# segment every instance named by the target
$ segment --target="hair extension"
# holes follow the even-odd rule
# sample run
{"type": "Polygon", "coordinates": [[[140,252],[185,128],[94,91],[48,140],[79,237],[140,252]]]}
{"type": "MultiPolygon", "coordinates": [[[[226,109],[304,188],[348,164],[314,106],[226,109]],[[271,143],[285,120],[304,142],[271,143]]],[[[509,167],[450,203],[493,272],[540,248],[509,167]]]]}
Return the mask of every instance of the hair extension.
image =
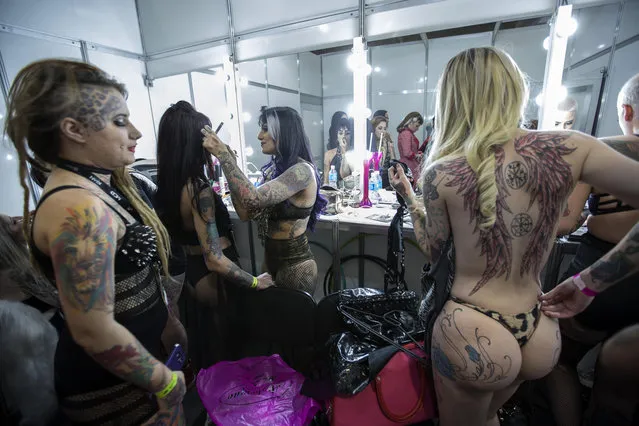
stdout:
{"type": "Polygon", "coordinates": [[[153,209],[144,202],[139,193],[126,167],[115,169],[112,176],[112,181],[115,187],[124,194],[134,208],[140,215],[145,225],[149,226],[154,230],[157,240],[157,248],[162,264],[163,271],[166,277],[170,277],[168,258],[170,251],[170,240],[168,232],[153,209]]]}
{"type": "Polygon", "coordinates": [[[424,173],[431,165],[464,156],[477,176],[481,219],[479,225],[480,229],[487,229],[494,226],[497,191],[495,172],[495,148],[504,144],[512,138],[522,117],[528,94],[528,89],[524,75],[510,56],[501,50],[491,47],[469,49],[457,55],[449,61],[440,79],[436,103],[437,107],[435,119],[437,125],[434,132],[432,148],[423,169],[424,173]]]}

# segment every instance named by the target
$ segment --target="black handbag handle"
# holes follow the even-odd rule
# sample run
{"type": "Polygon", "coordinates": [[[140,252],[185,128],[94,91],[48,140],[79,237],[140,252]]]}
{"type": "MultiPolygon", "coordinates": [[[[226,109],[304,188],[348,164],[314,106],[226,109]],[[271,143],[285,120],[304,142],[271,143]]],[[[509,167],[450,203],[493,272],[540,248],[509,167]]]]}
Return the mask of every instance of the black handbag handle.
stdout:
{"type": "MultiPolygon", "coordinates": [[[[348,309],[358,312],[361,312],[371,316],[371,314],[354,308],[340,305],[337,308],[340,313],[347,318],[370,333],[381,339],[390,345],[412,357],[426,367],[430,367],[428,361],[402,346],[391,339],[378,332],[365,323],[346,311],[348,309]]],[[[406,333],[402,328],[402,330],[417,347],[425,353],[427,353],[422,345],[415,340],[409,333],[406,333]]],[[[400,330],[401,326],[399,326],[400,330]]]]}
{"type": "Polygon", "coordinates": [[[388,232],[387,264],[384,276],[384,293],[404,290],[408,290],[407,284],[405,280],[405,248],[403,238],[403,218],[406,211],[406,204],[402,197],[398,195],[397,197],[400,204],[395,215],[392,220],[388,232]]]}

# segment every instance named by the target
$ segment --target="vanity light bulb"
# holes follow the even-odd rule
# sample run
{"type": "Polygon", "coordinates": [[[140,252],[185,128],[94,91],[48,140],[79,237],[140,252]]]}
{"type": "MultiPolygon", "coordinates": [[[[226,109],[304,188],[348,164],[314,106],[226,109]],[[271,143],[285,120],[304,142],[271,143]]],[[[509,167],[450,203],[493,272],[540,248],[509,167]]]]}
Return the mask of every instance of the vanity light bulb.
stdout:
{"type": "Polygon", "coordinates": [[[545,38],[543,42],[543,47],[545,50],[549,50],[550,44],[550,38],[549,36],[545,38]]]}
{"type": "Polygon", "coordinates": [[[252,117],[250,113],[248,112],[243,112],[242,114],[243,122],[245,123],[249,123],[251,121],[252,117]]]}
{"type": "Polygon", "coordinates": [[[578,24],[575,18],[571,17],[569,19],[563,20],[557,24],[557,35],[560,37],[569,37],[575,33],[577,29],[578,24]]]}
{"type": "Polygon", "coordinates": [[[543,93],[539,93],[535,98],[535,102],[537,105],[538,106],[542,106],[543,100],[543,93]]]}
{"type": "Polygon", "coordinates": [[[567,91],[566,87],[562,85],[559,89],[557,93],[557,102],[560,102],[566,99],[567,95],[567,91]]]}
{"type": "Polygon", "coordinates": [[[254,149],[251,147],[249,146],[244,149],[245,156],[248,157],[252,156],[254,153],[254,149]]]}

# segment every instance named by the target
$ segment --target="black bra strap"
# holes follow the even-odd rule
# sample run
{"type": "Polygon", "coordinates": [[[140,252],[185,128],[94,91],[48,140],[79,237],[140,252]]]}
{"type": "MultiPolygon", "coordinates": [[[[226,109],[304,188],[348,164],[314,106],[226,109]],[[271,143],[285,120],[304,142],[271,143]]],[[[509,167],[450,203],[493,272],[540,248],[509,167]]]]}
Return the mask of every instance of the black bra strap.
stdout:
{"type": "Polygon", "coordinates": [[[38,206],[44,202],[47,198],[57,192],[59,192],[66,189],[86,189],[81,186],[73,185],[64,185],[54,188],[43,195],[40,199],[38,203],[38,206]]]}

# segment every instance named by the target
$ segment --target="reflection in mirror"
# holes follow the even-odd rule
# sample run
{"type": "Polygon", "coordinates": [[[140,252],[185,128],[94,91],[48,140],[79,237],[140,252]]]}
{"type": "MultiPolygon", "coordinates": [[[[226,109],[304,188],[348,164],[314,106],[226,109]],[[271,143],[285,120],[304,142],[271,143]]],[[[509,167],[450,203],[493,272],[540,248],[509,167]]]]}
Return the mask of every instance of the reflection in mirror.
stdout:
{"type": "MultiPolygon", "coordinates": [[[[329,163],[333,160],[336,151],[329,140],[332,118],[335,113],[339,116],[346,114],[352,101],[352,75],[347,66],[347,59],[349,52],[332,53],[316,52],[308,52],[298,54],[239,63],[237,67],[241,90],[245,140],[244,147],[247,160],[247,172],[252,180],[257,181],[261,176],[260,168],[269,161],[269,156],[263,154],[260,142],[257,138],[258,130],[258,121],[261,107],[289,106],[299,112],[302,117],[305,130],[310,142],[314,162],[320,172],[324,175],[324,164],[327,152],[331,150],[329,163]]],[[[351,130],[350,126],[342,126],[340,139],[345,146],[349,146],[351,130]]],[[[335,130],[333,145],[337,143],[337,130],[335,130]]],[[[325,175],[324,182],[329,178],[325,175]]]]}
{"type": "Polygon", "coordinates": [[[407,150],[398,143],[400,136],[398,130],[404,130],[403,138],[412,149],[403,156],[403,161],[414,162],[413,155],[417,156],[428,149],[433,130],[437,85],[446,64],[453,56],[468,48],[494,45],[509,53],[528,77],[531,91],[531,96],[525,112],[524,125],[535,128],[538,118],[538,106],[534,100],[542,90],[546,59],[546,51],[543,47],[543,41],[549,34],[548,22],[549,16],[537,18],[492,24],[484,24],[450,30],[443,30],[370,43],[372,72],[370,96],[373,111],[379,110],[387,115],[387,139],[394,142],[398,158],[402,157],[400,150],[407,150]],[[401,123],[412,113],[420,113],[423,118],[422,125],[413,135],[407,134],[406,126],[401,123]]]}
{"type": "Polygon", "coordinates": [[[621,131],[619,124],[617,98],[623,84],[639,71],[639,30],[636,23],[639,18],[639,2],[626,2],[586,8],[576,10],[573,15],[578,24],[577,30],[569,41],[562,86],[566,87],[566,99],[558,106],[556,123],[561,126],[562,120],[569,120],[574,116],[573,129],[582,131],[601,137],[619,135],[621,131]],[[573,112],[566,112],[572,108],[573,112]]]}

